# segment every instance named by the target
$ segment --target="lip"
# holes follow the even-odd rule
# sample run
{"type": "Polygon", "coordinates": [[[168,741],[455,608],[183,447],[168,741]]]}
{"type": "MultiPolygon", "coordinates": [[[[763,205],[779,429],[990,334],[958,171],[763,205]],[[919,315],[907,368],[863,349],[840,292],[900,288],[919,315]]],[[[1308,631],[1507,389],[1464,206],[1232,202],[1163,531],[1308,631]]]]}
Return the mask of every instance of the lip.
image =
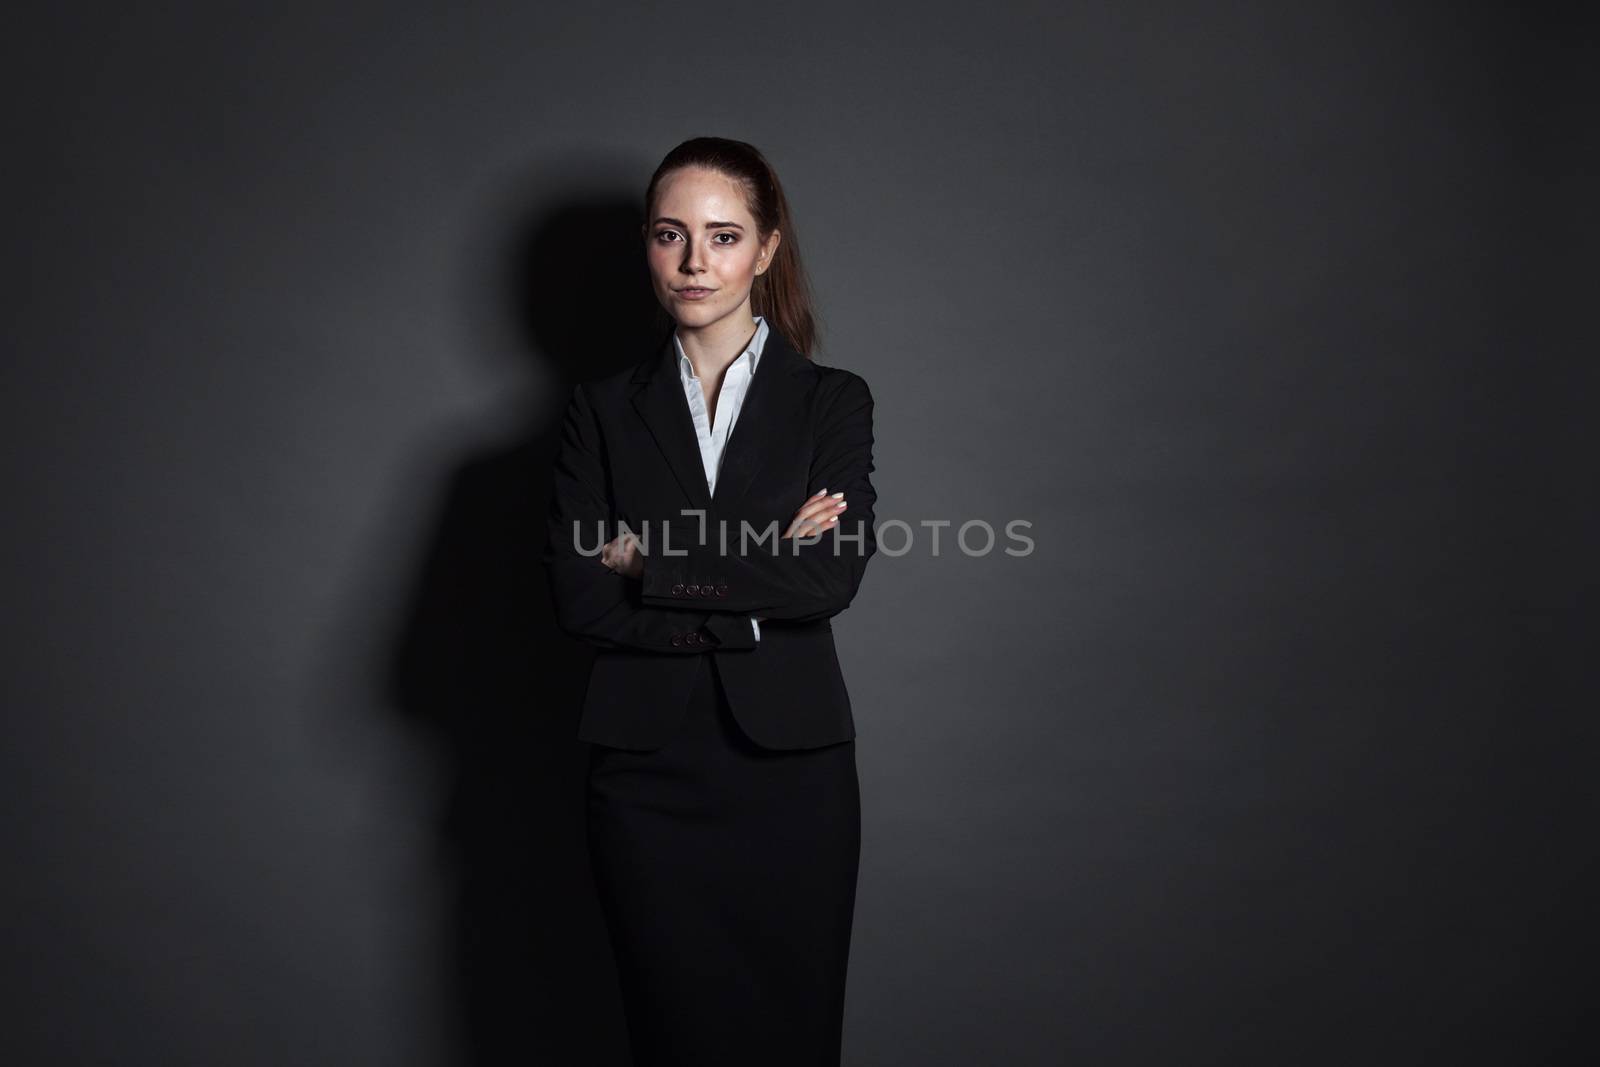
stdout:
{"type": "Polygon", "coordinates": [[[691,300],[699,300],[705,298],[718,290],[701,287],[685,287],[684,288],[673,290],[680,299],[691,300]]]}

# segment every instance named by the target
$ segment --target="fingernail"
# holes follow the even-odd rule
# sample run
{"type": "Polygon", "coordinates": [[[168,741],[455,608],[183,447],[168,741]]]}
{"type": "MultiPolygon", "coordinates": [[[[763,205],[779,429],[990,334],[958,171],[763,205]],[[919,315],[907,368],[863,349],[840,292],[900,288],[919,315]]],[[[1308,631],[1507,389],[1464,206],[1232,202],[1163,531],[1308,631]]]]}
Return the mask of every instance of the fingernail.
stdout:
{"type": "Polygon", "coordinates": [[[842,498],[844,495],[843,491],[839,491],[831,495],[835,498],[842,498]]]}

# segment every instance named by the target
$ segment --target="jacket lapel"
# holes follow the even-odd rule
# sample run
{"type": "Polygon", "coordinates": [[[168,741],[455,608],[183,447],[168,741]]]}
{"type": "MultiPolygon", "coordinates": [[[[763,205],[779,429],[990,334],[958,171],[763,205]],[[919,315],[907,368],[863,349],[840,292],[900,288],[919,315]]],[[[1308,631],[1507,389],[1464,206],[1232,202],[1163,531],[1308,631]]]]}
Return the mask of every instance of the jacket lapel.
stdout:
{"type": "Polygon", "coordinates": [[[653,363],[645,360],[636,370],[632,380],[643,385],[633,394],[632,403],[646,425],[693,508],[709,512],[710,499],[693,421],[683,391],[676,362],[676,350],[670,330],[653,363]]]}
{"type": "MultiPolygon", "coordinates": [[[[804,430],[804,379],[797,376],[814,368],[770,323],[769,333],[723,457],[717,485],[716,503],[724,507],[743,496],[773,450],[794,445],[804,430]]],[[[639,386],[631,400],[650,432],[691,507],[710,513],[711,505],[696,433],[677,365],[676,349],[669,331],[655,359],[641,363],[630,380],[639,386]]]]}
{"type": "Polygon", "coordinates": [[[743,497],[770,457],[781,449],[797,447],[804,429],[804,410],[802,404],[806,394],[800,374],[813,369],[812,364],[795,350],[775,327],[769,326],[769,333],[738,417],[727,444],[718,478],[715,500],[721,506],[728,507],[743,497]]]}

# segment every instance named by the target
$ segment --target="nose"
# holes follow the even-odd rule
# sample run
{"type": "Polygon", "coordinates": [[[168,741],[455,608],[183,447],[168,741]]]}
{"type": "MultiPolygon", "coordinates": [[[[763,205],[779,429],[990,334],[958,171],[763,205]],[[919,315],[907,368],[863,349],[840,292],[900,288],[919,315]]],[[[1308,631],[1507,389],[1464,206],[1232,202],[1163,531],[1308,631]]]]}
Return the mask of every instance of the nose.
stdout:
{"type": "Polygon", "coordinates": [[[693,241],[685,241],[685,252],[680,267],[681,271],[688,274],[698,274],[704,270],[702,259],[702,254],[698,246],[693,241]]]}

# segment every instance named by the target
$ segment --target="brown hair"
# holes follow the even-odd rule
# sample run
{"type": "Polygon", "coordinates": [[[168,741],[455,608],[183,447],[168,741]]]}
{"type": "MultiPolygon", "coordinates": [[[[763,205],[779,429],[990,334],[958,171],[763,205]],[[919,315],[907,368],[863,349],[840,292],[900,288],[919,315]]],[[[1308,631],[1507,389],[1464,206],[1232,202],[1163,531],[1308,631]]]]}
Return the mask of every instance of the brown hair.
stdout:
{"type": "Polygon", "coordinates": [[[645,218],[652,218],[657,187],[668,174],[684,167],[702,167],[717,171],[736,183],[744,190],[746,206],[755,220],[762,241],[775,229],[783,232],[779,247],[769,268],[755,278],[751,293],[752,312],[765,318],[771,328],[783,334],[796,350],[809,358],[816,343],[818,330],[808,280],[802,265],[794,225],[783,190],[774,169],[754,146],[742,141],[713,137],[699,137],[684,141],[669,152],[655,170],[645,193],[645,218]]]}

